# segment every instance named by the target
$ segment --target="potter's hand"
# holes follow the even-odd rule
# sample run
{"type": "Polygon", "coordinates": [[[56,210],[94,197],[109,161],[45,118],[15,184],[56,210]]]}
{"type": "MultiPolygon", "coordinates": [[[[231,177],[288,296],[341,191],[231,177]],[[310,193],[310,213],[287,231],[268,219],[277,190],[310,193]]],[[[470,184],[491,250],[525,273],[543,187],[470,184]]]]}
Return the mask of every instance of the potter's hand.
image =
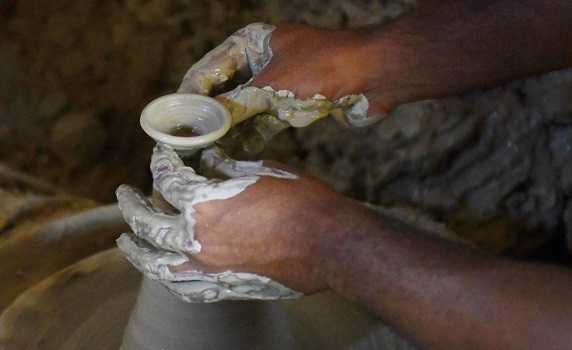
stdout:
{"type": "MultiPolygon", "coordinates": [[[[348,89],[355,77],[348,77],[348,71],[354,71],[356,62],[347,61],[350,57],[338,48],[343,46],[328,38],[332,34],[328,31],[321,31],[310,39],[295,30],[300,26],[282,25],[273,33],[275,26],[257,23],[248,26],[238,31],[192,66],[186,74],[178,92],[211,95],[224,87],[239,76],[244,79],[255,78],[250,84],[240,85],[233,90],[222,94],[216,97],[230,110],[234,125],[256,115],[270,115],[292,126],[302,127],[328,115],[353,126],[367,126],[380,119],[384,112],[376,105],[368,112],[369,104],[368,100],[359,88],[348,89]],[[336,66],[331,63],[341,61],[349,66],[336,66]],[[298,96],[294,95],[298,91],[302,93],[298,96]],[[290,75],[298,77],[288,79],[290,75]]],[[[318,30],[313,28],[302,27],[313,35],[318,30]]]]}
{"type": "Polygon", "coordinates": [[[316,181],[276,168],[264,166],[261,162],[241,162],[226,158],[214,147],[203,152],[202,167],[211,180],[198,175],[189,167],[184,166],[172,149],[159,145],[155,148],[151,166],[155,189],[181,213],[176,215],[167,214],[150,204],[141,193],[123,185],[117,191],[119,204],[125,218],[136,234],[123,234],[118,241],[118,245],[136,267],[152,279],[158,279],[174,293],[189,301],[214,301],[224,299],[272,299],[301,296],[297,292],[260,275],[270,276],[304,292],[318,291],[323,286],[302,281],[312,280],[311,262],[312,234],[300,222],[317,218],[319,214],[308,211],[308,204],[323,200],[319,194],[327,190],[316,181]],[[320,193],[313,193],[314,186],[320,193]]]}
{"type": "Polygon", "coordinates": [[[247,26],[233,34],[220,45],[208,53],[188,70],[178,90],[179,93],[191,93],[205,95],[210,95],[214,91],[222,88],[234,78],[249,78],[257,74],[272,57],[272,53],[268,45],[271,33],[276,26],[260,23],[256,23],[247,26]]]}

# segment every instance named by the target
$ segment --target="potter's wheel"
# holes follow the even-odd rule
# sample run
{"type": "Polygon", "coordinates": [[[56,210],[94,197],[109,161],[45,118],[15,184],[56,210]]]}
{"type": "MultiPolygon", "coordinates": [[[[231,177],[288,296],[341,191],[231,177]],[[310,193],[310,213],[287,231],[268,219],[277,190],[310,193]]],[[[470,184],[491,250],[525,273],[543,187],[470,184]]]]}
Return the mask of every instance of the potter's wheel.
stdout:
{"type": "Polygon", "coordinates": [[[0,344],[6,345],[7,349],[118,349],[121,343],[121,333],[127,323],[130,311],[136,299],[141,277],[139,272],[129,264],[116,248],[95,255],[79,262],[46,279],[23,293],[4,312],[0,318],[0,344]]]}
{"type": "MultiPolygon", "coordinates": [[[[92,256],[72,265],[24,292],[0,317],[0,349],[118,349],[129,317],[136,300],[142,275],[123,257],[118,249],[111,249],[92,256]]],[[[411,348],[410,344],[398,338],[377,320],[344,300],[330,293],[323,293],[299,299],[280,301],[297,341],[305,349],[402,349],[411,348]]]]}

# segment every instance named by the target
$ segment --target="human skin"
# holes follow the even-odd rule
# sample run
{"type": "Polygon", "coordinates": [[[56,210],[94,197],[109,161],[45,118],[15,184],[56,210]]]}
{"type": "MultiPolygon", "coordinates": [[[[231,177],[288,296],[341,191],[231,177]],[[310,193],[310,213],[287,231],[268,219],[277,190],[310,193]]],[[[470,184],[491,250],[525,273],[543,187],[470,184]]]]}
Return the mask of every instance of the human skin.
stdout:
{"type": "Polygon", "coordinates": [[[266,86],[293,91],[297,97],[308,98],[319,92],[333,101],[348,94],[363,93],[370,102],[369,115],[382,114],[403,103],[449,95],[475,88],[491,86],[531,75],[572,66],[572,3],[568,1],[532,0],[521,1],[503,0],[490,0],[480,1],[466,0],[448,1],[437,0],[427,2],[393,22],[382,26],[349,30],[331,30],[314,28],[298,24],[280,24],[273,33],[270,44],[274,55],[269,63],[249,84],[255,86],[266,86]]]}
{"type": "Polygon", "coordinates": [[[391,220],[359,202],[341,195],[311,176],[274,162],[265,162],[265,166],[273,166],[297,174],[299,179],[282,179],[264,176],[233,198],[207,202],[195,206],[195,237],[202,245],[201,253],[193,254],[190,262],[170,268],[174,272],[198,269],[204,272],[245,271],[265,275],[296,290],[309,294],[325,290],[332,290],[361,306],[427,348],[489,349],[564,348],[572,343],[572,300],[568,292],[572,289],[572,271],[554,266],[519,262],[494,257],[480,251],[435,237],[391,220]]]}
{"type": "MultiPolygon", "coordinates": [[[[202,203],[195,207],[195,237],[202,245],[201,252],[192,256],[197,262],[171,267],[175,271],[201,267],[206,273],[230,269],[265,275],[306,294],[330,289],[370,311],[426,348],[515,348],[568,348],[572,342],[572,272],[558,267],[497,258],[420,232],[393,221],[357,202],[337,193],[309,175],[287,169],[300,175],[296,180],[264,177],[233,198],[202,203]]],[[[489,86],[529,75],[572,66],[572,2],[564,1],[432,1],[384,27],[343,31],[322,30],[299,25],[280,25],[272,35],[273,59],[250,84],[290,90],[301,98],[320,93],[331,99],[354,93],[364,93],[371,103],[371,114],[384,113],[402,103],[460,92],[471,88],[489,86]]]]}

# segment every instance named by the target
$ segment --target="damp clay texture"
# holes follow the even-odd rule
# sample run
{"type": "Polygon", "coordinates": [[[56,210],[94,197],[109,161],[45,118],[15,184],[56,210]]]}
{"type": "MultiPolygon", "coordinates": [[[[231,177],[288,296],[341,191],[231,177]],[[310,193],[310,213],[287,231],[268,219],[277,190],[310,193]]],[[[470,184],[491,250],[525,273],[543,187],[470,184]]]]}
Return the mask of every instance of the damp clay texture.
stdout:
{"type": "MultiPolygon", "coordinates": [[[[345,28],[384,23],[415,7],[416,1],[341,1],[280,0],[242,2],[230,1],[82,1],[52,0],[39,7],[31,3],[6,0],[0,3],[0,161],[7,166],[41,178],[70,194],[101,202],[114,202],[114,191],[122,182],[150,191],[149,161],[153,143],[138,126],[139,113],[147,103],[157,97],[176,91],[185,73],[191,65],[237,30],[253,22],[279,23],[284,21],[301,22],[328,28],[345,28]]],[[[359,129],[347,129],[327,118],[305,128],[287,130],[276,137],[261,156],[276,159],[310,172],[347,195],[412,216],[424,215],[442,223],[468,240],[497,253],[524,257],[535,256],[547,246],[566,247],[565,238],[572,236],[572,70],[562,70],[482,91],[401,106],[376,125],[359,129]]]]}

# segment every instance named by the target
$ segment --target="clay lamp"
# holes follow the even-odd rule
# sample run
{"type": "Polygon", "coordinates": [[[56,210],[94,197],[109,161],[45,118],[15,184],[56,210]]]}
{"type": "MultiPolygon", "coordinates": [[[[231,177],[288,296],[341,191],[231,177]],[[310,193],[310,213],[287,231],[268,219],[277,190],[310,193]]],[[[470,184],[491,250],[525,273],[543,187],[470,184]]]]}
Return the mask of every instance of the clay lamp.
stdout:
{"type": "Polygon", "coordinates": [[[171,94],[156,99],[147,105],[142,112],[140,120],[141,127],[151,137],[158,142],[171,146],[181,157],[188,156],[209,145],[223,136],[229,129],[231,125],[231,115],[225,107],[214,99],[206,96],[191,94],[171,94]]]}

